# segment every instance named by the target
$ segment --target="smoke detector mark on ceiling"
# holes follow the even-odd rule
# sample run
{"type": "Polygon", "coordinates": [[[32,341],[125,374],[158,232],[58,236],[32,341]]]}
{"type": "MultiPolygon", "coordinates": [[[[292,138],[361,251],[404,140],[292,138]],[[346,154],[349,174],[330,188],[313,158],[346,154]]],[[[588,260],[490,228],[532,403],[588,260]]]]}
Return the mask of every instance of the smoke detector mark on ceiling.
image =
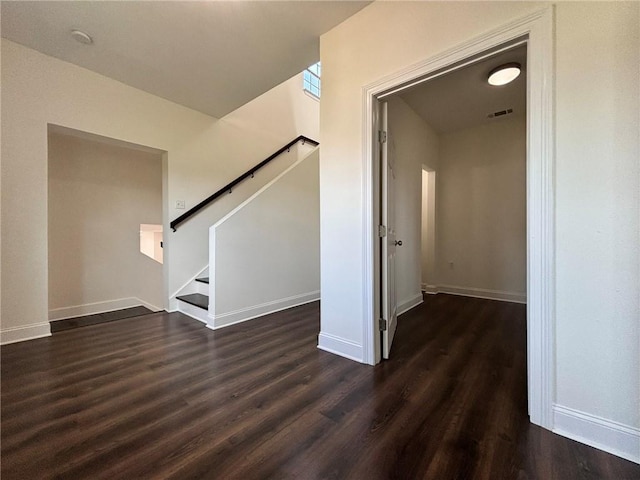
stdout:
{"type": "Polygon", "coordinates": [[[502,110],[488,114],[487,117],[488,118],[496,118],[501,116],[508,115],[513,113],[513,109],[511,108],[503,110],[502,110]]]}

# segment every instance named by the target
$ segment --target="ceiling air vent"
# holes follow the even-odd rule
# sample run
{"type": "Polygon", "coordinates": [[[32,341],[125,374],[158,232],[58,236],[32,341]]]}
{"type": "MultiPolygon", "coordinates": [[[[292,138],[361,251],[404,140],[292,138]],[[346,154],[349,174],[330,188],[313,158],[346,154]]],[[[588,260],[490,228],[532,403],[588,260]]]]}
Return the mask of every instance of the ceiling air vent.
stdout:
{"type": "Polygon", "coordinates": [[[494,112],[487,115],[487,118],[496,118],[502,116],[508,115],[513,113],[513,109],[511,108],[503,110],[494,112]]]}

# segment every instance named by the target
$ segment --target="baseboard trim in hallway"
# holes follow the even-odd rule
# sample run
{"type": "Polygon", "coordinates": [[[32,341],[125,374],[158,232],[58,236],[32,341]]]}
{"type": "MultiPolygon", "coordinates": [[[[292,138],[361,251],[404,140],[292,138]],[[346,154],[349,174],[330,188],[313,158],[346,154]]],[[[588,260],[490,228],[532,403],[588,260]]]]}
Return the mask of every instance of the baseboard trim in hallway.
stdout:
{"type": "Polygon", "coordinates": [[[3,328],[0,332],[0,344],[3,345],[35,339],[46,337],[51,335],[50,325],[49,322],[43,322],[24,326],[3,328]]]}
{"type": "Polygon", "coordinates": [[[153,311],[143,306],[134,307],[96,314],[58,320],[50,322],[51,326],[52,333],[108,322],[115,321],[154,313],[153,311]]]}
{"type": "Polygon", "coordinates": [[[566,437],[640,464],[640,429],[634,428],[576,410],[558,405],[554,405],[554,432],[566,437]]]}
{"type": "Polygon", "coordinates": [[[139,306],[143,306],[153,311],[162,311],[164,309],[151,304],[137,297],[128,297],[118,299],[96,302],[53,309],[49,310],[49,315],[48,319],[50,322],[59,320],[109,312],[139,306]]]}

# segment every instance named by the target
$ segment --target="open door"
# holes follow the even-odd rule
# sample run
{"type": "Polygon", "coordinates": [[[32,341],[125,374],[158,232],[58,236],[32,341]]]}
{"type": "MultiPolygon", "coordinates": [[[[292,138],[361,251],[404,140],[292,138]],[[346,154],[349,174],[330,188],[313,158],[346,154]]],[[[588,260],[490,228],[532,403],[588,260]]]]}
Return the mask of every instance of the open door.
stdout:
{"type": "Polygon", "coordinates": [[[395,164],[395,151],[392,137],[388,127],[387,108],[387,103],[383,102],[380,106],[380,122],[381,128],[380,143],[381,203],[380,209],[381,215],[381,229],[380,233],[381,247],[381,307],[382,319],[381,323],[382,335],[382,357],[388,360],[397,324],[396,272],[395,265],[396,247],[402,243],[396,240],[395,221],[395,181],[396,177],[395,164]]]}

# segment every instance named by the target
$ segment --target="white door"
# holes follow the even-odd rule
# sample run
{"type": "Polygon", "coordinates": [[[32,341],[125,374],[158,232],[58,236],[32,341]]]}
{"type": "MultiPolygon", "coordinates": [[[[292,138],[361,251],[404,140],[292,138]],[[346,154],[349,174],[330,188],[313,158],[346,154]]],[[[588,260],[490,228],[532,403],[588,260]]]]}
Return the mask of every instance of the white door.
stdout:
{"type": "Polygon", "coordinates": [[[381,225],[383,226],[381,234],[381,270],[382,302],[381,309],[383,321],[382,341],[382,357],[388,360],[397,324],[396,270],[395,265],[396,247],[402,243],[396,241],[395,220],[395,181],[396,177],[395,164],[395,150],[392,136],[387,122],[387,103],[383,102],[380,106],[380,116],[381,134],[380,138],[381,160],[380,170],[381,176],[381,225]]]}

